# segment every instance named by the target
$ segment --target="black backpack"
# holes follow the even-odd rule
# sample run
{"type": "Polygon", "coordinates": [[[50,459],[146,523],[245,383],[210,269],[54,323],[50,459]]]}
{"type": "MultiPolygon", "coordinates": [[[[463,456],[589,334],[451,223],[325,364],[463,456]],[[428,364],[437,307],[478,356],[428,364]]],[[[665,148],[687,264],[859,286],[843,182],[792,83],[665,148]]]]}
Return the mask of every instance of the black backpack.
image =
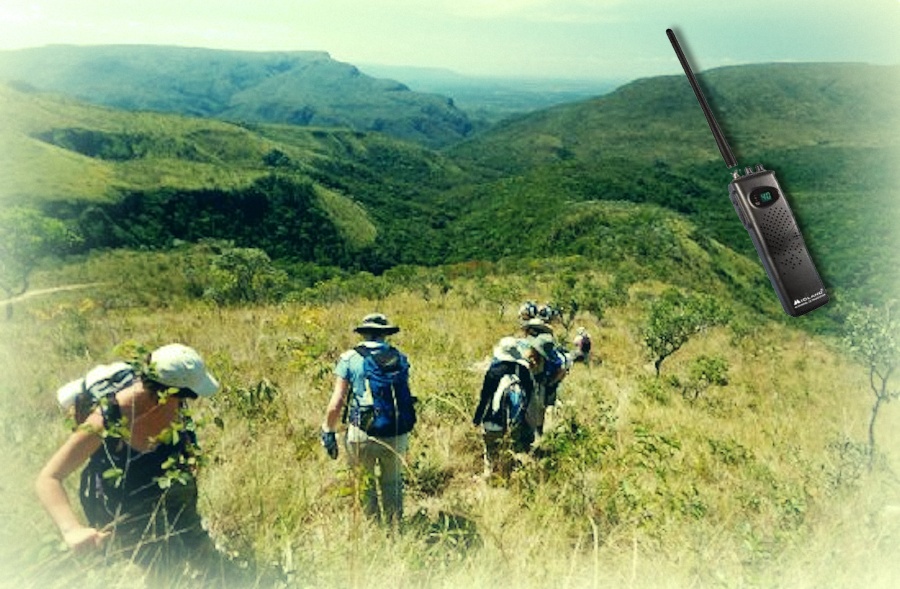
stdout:
{"type": "Polygon", "coordinates": [[[99,405],[102,414],[105,433],[101,445],[91,456],[81,474],[79,488],[79,499],[86,518],[91,525],[98,528],[108,525],[141,501],[154,499],[160,492],[160,477],[173,456],[189,453],[188,447],[196,446],[196,437],[192,428],[186,428],[174,444],[160,444],[155,450],[145,453],[139,453],[128,446],[122,435],[123,418],[115,394],[133,384],[137,377],[135,371],[120,364],[96,368],[89,373],[90,379],[85,378],[82,391],[75,399],[76,411],[92,411],[99,405]]]}

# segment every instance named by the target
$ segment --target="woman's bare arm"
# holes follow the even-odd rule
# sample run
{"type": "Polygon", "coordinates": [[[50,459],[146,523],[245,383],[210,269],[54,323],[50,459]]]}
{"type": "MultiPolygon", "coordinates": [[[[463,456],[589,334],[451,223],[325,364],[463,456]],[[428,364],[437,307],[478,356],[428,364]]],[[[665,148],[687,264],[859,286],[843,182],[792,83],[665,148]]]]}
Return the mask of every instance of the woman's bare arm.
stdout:
{"type": "Polygon", "coordinates": [[[67,494],[62,482],[90,458],[89,457],[100,447],[101,440],[98,434],[102,427],[102,418],[98,409],[83,424],[78,427],[46,463],[37,478],[35,488],[39,499],[61,532],[65,541],[70,548],[80,550],[94,546],[99,546],[108,534],[90,527],[79,521],[72,508],[67,494]]]}

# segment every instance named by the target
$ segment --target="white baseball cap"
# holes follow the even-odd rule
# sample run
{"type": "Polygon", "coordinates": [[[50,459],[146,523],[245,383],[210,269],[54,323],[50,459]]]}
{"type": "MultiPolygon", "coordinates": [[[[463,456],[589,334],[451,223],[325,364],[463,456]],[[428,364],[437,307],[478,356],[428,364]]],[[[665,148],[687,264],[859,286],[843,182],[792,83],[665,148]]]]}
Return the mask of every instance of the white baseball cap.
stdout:
{"type": "Polygon", "coordinates": [[[219,383],[207,370],[201,357],[193,348],[177,343],[160,347],[151,353],[150,362],[153,373],[153,379],[161,384],[171,387],[189,389],[200,397],[210,397],[219,390],[219,383]]]}

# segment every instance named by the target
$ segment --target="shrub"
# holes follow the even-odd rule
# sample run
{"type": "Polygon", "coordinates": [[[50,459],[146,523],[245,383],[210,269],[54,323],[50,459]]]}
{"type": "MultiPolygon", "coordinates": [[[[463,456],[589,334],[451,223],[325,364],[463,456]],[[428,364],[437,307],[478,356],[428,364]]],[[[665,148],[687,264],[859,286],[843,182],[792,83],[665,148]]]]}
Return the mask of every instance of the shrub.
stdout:
{"type": "Polygon", "coordinates": [[[642,330],[643,339],[648,348],[658,377],[662,362],[683,346],[691,336],[724,320],[726,315],[721,308],[721,301],[705,295],[686,295],[675,289],[668,289],[651,304],[648,320],[642,330]]]}

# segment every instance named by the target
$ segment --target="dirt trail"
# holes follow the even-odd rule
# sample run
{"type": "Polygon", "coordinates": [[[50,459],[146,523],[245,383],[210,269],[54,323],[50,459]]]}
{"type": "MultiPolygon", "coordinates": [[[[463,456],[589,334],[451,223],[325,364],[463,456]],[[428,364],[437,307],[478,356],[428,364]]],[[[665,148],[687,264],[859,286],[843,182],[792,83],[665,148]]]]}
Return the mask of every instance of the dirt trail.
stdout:
{"type": "Polygon", "coordinates": [[[61,286],[43,289],[31,290],[21,295],[0,301],[0,305],[19,302],[23,300],[37,296],[41,296],[58,292],[77,290],[89,288],[105,284],[101,282],[95,282],[93,283],[87,283],[61,286]]]}

